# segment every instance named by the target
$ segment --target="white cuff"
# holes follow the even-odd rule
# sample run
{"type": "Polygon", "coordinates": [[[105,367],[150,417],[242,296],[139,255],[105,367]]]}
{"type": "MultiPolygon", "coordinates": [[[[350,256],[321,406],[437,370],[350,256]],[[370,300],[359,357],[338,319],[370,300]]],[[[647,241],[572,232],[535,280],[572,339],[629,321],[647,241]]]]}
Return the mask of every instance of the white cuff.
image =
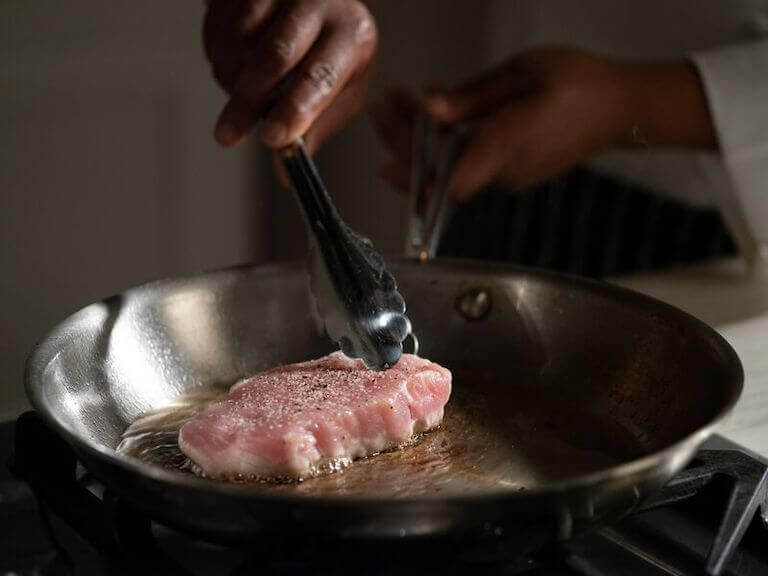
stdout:
{"type": "Polygon", "coordinates": [[[768,244],[768,39],[732,46],[692,55],[692,59],[698,69],[708,100],[723,159],[732,181],[734,192],[725,191],[716,198],[745,257],[750,261],[759,255],[761,244],[768,244]]]}

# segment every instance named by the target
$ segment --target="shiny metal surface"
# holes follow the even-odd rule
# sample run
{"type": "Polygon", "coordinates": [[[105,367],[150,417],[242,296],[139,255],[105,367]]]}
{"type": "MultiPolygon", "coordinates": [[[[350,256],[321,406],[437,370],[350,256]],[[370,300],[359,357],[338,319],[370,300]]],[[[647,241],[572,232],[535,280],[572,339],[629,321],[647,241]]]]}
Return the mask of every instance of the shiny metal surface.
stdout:
{"type": "MultiPolygon", "coordinates": [[[[690,316],[657,301],[609,285],[510,267],[434,261],[424,264],[404,260],[393,267],[419,330],[422,355],[450,367],[454,374],[455,414],[445,427],[466,418],[482,421],[512,454],[526,446],[522,436],[537,438],[552,421],[560,429],[565,448],[594,448],[592,442],[612,443],[611,434],[589,432],[592,422],[605,422],[607,431],[618,427],[632,437],[636,450],[613,450],[610,462],[570,472],[578,453],[535,449],[523,453],[520,486],[490,481],[480,455],[461,454],[461,463],[479,476],[474,490],[447,488],[395,494],[362,490],[351,478],[343,491],[326,482],[321,489],[274,490],[262,485],[221,484],[149,465],[114,452],[122,432],[139,415],[171,405],[179,395],[208,385],[227,385],[244,376],[275,365],[318,356],[330,351],[330,344],[314,327],[304,269],[297,265],[232,269],[139,287],[83,309],[60,324],[34,351],[27,366],[27,392],[34,406],[54,429],[72,444],[86,466],[112,489],[165,523],[218,540],[245,541],[267,530],[300,536],[309,533],[338,538],[369,538],[445,535],[503,541],[522,550],[552,538],[564,538],[620,518],[679,471],[738,398],[744,376],[734,351],[716,332],[690,316]],[[457,298],[474,290],[486,291],[493,303],[484,318],[468,320],[456,309],[457,298]],[[490,415],[469,409],[474,398],[492,408],[490,415]],[[551,413],[547,418],[527,418],[534,409],[551,413]]],[[[366,473],[356,472],[363,484],[366,473]]]]}
{"type": "Polygon", "coordinates": [[[448,128],[444,126],[438,127],[427,115],[421,115],[414,124],[414,131],[412,145],[412,156],[405,250],[404,254],[408,257],[414,257],[425,260],[435,257],[444,228],[453,212],[453,201],[449,190],[451,171],[468,133],[466,127],[462,125],[448,128]]]}
{"type": "Polygon", "coordinates": [[[386,268],[385,262],[370,241],[359,236],[344,223],[337,211],[302,140],[282,152],[282,158],[304,216],[308,234],[311,239],[310,264],[311,288],[317,304],[317,312],[324,323],[327,334],[347,356],[362,359],[370,369],[384,370],[396,364],[403,352],[403,342],[411,332],[411,323],[405,315],[406,304],[398,290],[393,276],[386,268]]]}
{"type": "Polygon", "coordinates": [[[473,288],[459,296],[457,300],[457,309],[467,320],[481,320],[489,313],[492,305],[491,297],[488,291],[483,289],[473,288]]]}

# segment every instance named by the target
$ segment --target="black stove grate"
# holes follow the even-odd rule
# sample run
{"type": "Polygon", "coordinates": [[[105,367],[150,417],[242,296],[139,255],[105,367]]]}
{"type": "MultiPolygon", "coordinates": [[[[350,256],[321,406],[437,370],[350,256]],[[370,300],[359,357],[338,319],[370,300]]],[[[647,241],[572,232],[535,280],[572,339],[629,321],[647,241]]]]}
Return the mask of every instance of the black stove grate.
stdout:
{"type": "Polygon", "coordinates": [[[198,574],[336,574],[359,573],[364,565],[366,574],[492,574],[541,576],[649,574],[754,576],[768,574],[768,466],[765,461],[716,436],[698,454],[694,462],[632,516],[619,524],[582,538],[548,548],[524,559],[496,551],[472,551],[438,541],[387,545],[386,550],[359,543],[342,550],[330,550],[325,543],[296,543],[263,539],[248,550],[232,549],[199,541],[155,523],[125,501],[110,494],[80,466],[68,445],[50,431],[33,411],[22,415],[16,423],[15,453],[12,464],[13,473],[32,489],[50,546],[25,563],[18,559],[15,572],[64,574],[133,573],[190,576],[198,574]]]}

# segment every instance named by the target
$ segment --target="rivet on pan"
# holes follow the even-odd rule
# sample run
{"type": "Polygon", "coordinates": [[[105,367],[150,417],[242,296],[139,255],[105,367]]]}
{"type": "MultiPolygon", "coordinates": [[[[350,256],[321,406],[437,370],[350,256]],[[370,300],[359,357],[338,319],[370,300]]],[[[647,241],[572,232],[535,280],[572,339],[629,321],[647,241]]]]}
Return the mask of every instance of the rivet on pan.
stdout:
{"type": "Polygon", "coordinates": [[[484,289],[471,289],[458,297],[456,307],[458,312],[467,319],[476,321],[484,318],[489,312],[491,308],[491,297],[488,291],[484,289]]]}

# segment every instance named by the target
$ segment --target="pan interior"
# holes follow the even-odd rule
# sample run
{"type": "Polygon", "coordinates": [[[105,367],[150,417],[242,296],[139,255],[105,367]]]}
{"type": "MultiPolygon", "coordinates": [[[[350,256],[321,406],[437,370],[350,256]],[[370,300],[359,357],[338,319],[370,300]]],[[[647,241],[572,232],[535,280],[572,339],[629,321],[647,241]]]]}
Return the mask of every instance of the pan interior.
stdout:
{"type": "MultiPolygon", "coordinates": [[[[736,394],[733,362],[712,330],[668,307],[614,288],[524,271],[453,264],[404,264],[395,269],[425,356],[448,367],[454,374],[454,390],[442,429],[426,434],[415,446],[360,461],[343,471],[295,484],[252,483],[252,490],[376,497],[417,496],[421,494],[464,495],[469,493],[525,490],[621,464],[670,445],[708,424],[736,394]],[[491,303],[489,314],[476,321],[458,312],[456,301],[473,289],[486,291],[491,303]]],[[[272,366],[317,357],[331,350],[316,328],[304,274],[299,267],[235,270],[149,285],[91,306],[71,318],[41,347],[29,370],[34,375],[36,362],[42,366],[40,379],[27,382],[36,407],[65,427],[80,442],[115,450],[129,425],[145,415],[155,415],[148,434],[116,457],[138,459],[148,466],[165,466],[182,475],[190,473],[175,443],[175,432],[183,419],[225,391],[236,380],[272,366]]]]}
{"type": "MultiPolygon", "coordinates": [[[[600,470],[645,453],[645,449],[632,434],[604,415],[585,413],[551,399],[544,401],[523,389],[517,390],[513,404],[495,404],[487,401],[482,383],[460,374],[454,383],[454,392],[441,428],[424,434],[412,445],[357,461],[340,471],[332,471],[298,482],[251,482],[254,490],[317,495],[348,495],[366,498],[413,497],[426,494],[457,495],[498,490],[524,490],[551,482],[600,470]]],[[[172,405],[150,413],[136,420],[124,434],[118,451],[154,466],[161,466],[179,473],[194,474],[196,467],[178,447],[179,427],[210,402],[226,397],[226,387],[209,387],[182,396],[172,405]]]]}

